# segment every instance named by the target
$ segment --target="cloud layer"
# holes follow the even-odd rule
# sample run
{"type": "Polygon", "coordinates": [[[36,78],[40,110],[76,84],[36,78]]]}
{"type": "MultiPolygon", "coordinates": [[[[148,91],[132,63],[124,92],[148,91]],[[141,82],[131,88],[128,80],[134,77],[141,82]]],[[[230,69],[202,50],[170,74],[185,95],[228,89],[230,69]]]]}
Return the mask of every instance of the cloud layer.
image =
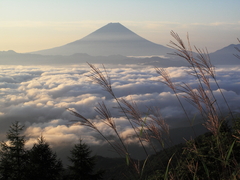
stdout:
{"type": "MultiPolygon", "coordinates": [[[[82,126],[76,125],[73,126],[71,120],[78,120],[66,108],[70,108],[75,110],[84,116],[96,122],[96,124],[103,133],[110,137],[112,132],[98,117],[95,108],[99,102],[104,101],[112,115],[122,136],[127,137],[126,141],[130,144],[135,141],[134,137],[131,137],[132,131],[128,122],[119,111],[116,107],[117,105],[110,95],[99,86],[91,82],[87,75],[91,69],[86,65],[80,65],[76,66],[62,67],[40,66],[35,67],[27,66],[1,66],[0,77],[0,117],[1,125],[0,129],[1,139],[5,139],[4,138],[9,126],[12,122],[19,121],[26,126],[25,136],[29,139],[26,146],[30,147],[42,133],[51,146],[61,148],[65,146],[69,147],[75,143],[81,137],[90,145],[94,146],[106,144],[97,133],[90,129],[82,126]]],[[[159,107],[162,115],[172,127],[180,126],[188,126],[181,108],[172,91],[162,83],[158,82],[159,78],[153,67],[146,67],[129,65],[116,67],[110,66],[105,66],[111,79],[113,89],[117,97],[136,102],[141,112],[147,112],[149,106],[155,106],[159,107]]],[[[240,92],[239,86],[240,84],[240,67],[219,67],[216,69],[217,79],[228,101],[231,108],[234,112],[239,112],[240,92]]],[[[170,67],[166,69],[176,83],[187,82],[193,87],[197,87],[197,81],[186,73],[187,67],[170,67]]],[[[220,93],[216,86],[212,82],[212,87],[222,109],[226,109],[220,93]]],[[[193,117],[198,113],[196,109],[183,100],[183,102],[189,114],[193,117]]]]}

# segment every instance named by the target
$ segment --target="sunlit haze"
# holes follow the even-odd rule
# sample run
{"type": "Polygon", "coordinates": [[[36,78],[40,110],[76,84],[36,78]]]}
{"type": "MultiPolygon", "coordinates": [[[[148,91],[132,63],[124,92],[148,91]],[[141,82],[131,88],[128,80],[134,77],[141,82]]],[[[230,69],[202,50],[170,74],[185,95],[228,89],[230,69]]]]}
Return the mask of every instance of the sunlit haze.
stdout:
{"type": "Polygon", "coordinates": [[[202,47],[207,47],[211,53],[230,44],[236,44],[237,40],[240,36],[240,13],[239,9],[240,5],[240,1],[236,0],[210,0],[194,1],[186,0],[180,1],[176,0],[168,1],[158,0],[160,1],[152,0],[147,1],[141,0],[130,0],[126,1],[106,0],[99,1],[95,0],[90,1],[80,0],[58,1],[54,0],[50,1],[44,0],[40,1],[20,0],[22,1],[13,0],[9,1],[0,1],[0,51],[13,50],[20,53],[41,50],[63,45],[82,38],[99,28],[111,22],[118,22],[122,24],[139,35],[153,42],[166,46],[171,39],[170,32],[172,29],[183,37],[189,32],[192,44],[202,47]]]}

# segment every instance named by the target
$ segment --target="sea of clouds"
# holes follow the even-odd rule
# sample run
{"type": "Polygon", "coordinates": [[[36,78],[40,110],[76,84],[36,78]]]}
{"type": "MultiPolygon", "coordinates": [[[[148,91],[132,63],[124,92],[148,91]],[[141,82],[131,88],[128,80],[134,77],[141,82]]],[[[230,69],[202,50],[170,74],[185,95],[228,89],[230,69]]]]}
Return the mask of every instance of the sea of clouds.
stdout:
{"type": "MultiPolygon", "coordinates": [[[[99,102],[105,102],[116,122],[118,129],[125,138],[131,143],[135,141],[133,137],[129,136],[133,131],[128,122],[116,107],[117,105],[114,99],[98,85],[90,81],[87,76],[91,68],[86,64],[81,65],[67,66],[0,66],[0,136],[1,140],[5,140],[6,133],[13,122],[20,121],[25,127],[25,135],[28,140],[26,143],[27,147],[31,147],[38,137],[42,134],[52,147],[62,148],[71,146],[78,141],[80,137],[90,145],[96,146],[103,145],[105,142],[99,137],[97,133],[89,128],[78,125],[72,125],[72,120],[78,120],[66,109],[70,108],[78,112],[82,115],[95,121],[101,131],[106,135],[111,135],[112,131],[98,118],[95,109],[99,102]]],[[[154,68],[149,66],[127,65],[128,66],[121,65],[117,66],[105,65],[111,80],[113,89],[117,97],[136,102],[139,108],[143,112],[147,112],[148,107],[153,106],[159,107],[162,115],[167,121],[171,127],[188,126],[185,116],[173,92],[165,85],[158,81],[159,77],[154,68]]],[[[233,67],[216,67],[217,80],[231,108],[234,113],[239,113],[240,109],[240,65],[233,67]]],[[[196,87],[197,81],[186,72],[187,67],[168,67],[167,70],[174,81],[180,83],[185,82],[189,83],[192,87],[196,87]]],[[[219,91],[213,81],[211,81],[212,87],[222,109],[226,110],[225,104],[219,91]]],[[[183,100],[184,105],[191,118],[198,115],[198,111],[192,106],[183,100]]],[[[100,64],[96,64],[97,67],[102,68],[100,64]]]]}

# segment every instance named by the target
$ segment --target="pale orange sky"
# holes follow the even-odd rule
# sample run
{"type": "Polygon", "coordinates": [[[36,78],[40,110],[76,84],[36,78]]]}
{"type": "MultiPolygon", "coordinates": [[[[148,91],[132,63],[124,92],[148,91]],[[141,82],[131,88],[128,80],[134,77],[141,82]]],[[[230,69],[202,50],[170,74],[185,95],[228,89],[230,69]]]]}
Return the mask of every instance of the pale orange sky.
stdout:
{"type": "Polygon", "coordinates": [[[98,0],[88,1],[76,1],[72,0],[66,1],[62,0],[58,1],[37,1],[24,0],[20,1],[14,0],[9,1],[0,1],[0,51],[13,50],[17,52],[28,52],[51,48],[63,45],[82,38],[101,27],[111,22],[118,22],[125,26],[139,35],[155,43],[167,45],[171,39],[170,32],[172,30],[179,33],[183,40],[188,32],[192,43],[200,48],[206,48],[211,52],[231,44],[237,44],[237,40],[240,36],[240,12],[238,8],[240,7],[240,1],[236,0],[231,0],[227,1],[221,0],[212,0],[194,1],[186,0],[180,1],[174,0],[170,2],[151,0],[147,1],[141,0],[117,1],[111,0],[96,1],[98,0]]]}

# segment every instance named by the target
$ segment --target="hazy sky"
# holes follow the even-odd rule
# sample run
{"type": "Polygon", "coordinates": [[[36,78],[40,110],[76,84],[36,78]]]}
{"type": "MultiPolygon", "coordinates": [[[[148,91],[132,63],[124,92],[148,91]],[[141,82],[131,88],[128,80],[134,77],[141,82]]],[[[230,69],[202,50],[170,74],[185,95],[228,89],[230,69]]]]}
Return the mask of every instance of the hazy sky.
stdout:
{"type": "Polygon", "coordinates": [[[169,32],[173,30],[178,33],[184,38],[189,32],[192,43],[200,47],[207,47],[211,52],[230,44],[237,44],[237,38],[240,38],[240,0],[203,0],[199,1],[193,0],[173,0],[169,1],[163,0],[123,0],[119,1],[113,0],[93,0],[89,1],[85,0],[43,0],[39,1],[25,0],[0,0],[0,51],[13,50],[20,52],[27,52],[60,46],[73,41],[80,39],[110,22],[119,22],[139,35],[156,43],[164,45],[168,44],[171,39],[169,32]]]}

